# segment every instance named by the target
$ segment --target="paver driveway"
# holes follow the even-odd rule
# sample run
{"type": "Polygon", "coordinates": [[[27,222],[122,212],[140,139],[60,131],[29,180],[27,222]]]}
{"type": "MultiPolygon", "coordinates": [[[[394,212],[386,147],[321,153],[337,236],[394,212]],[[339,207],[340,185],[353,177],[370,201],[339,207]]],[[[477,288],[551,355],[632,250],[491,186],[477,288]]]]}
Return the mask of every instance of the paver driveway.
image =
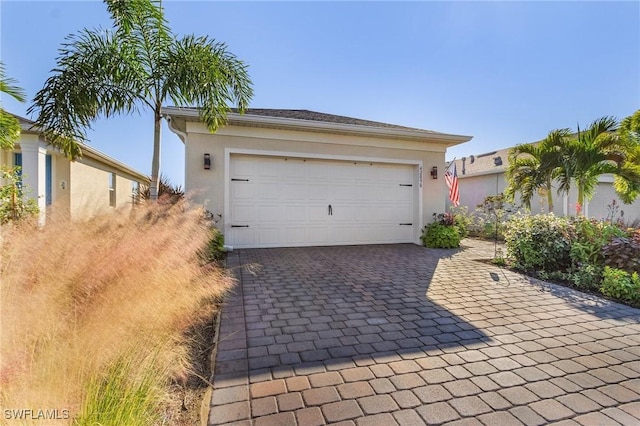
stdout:
{"type": "Polygon", "coordinates": [[[533,280],[473,259],[493,257],[493,244],[466,240],[464,251],[432,250],[412,245],[394,245],[241,250],[231,253],[228,260],[240,282],[226,303],[222,314],[209,424],[298,425],[307,426],[334,423],[365,425],[413,425],[446,423],[476,425],[544,424],[551,423],[593,425],[640,424],[640,310],[533,280]]]}

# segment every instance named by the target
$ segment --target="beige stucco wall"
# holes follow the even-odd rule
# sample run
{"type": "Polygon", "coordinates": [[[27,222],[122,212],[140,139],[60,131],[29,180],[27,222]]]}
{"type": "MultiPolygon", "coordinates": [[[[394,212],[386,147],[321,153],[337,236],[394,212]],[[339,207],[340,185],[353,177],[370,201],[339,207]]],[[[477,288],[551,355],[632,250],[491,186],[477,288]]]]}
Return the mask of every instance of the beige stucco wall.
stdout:
{"type": "Polygon", "coordinates": [[[52,155],[52,203],[55,208],[66,212],[70,211],[70,204],[71,200],[70,189],[70,163],[68,159],[61,155],[52,155]]]}
{"type": "MultiPolygon", "coordinates": [[[[185,188],[194,201],[204,205],[206,209],[215,214],[224,215],[225,177],[225,149],[253,150],[286,153],[303,153],[315,156],[338,156],[377,159],[381,162],[399,160],[422,161],[423,171],[423,224],[430,222],[433,214],[443,212],[445,207],[445,185],[443,174],[445,161],[445,147],[439,144],[416,141],[404,141],[348,135],[341,135],[313,132],[287,131],[283,130],[232,126],[225,127],[215,134],[210,134],[206,128],[199,123],[187,123],[188,136],[185,155],[185,188]],[[203,170],[203,160],[205,152],[211,155],[212,165],[210,170],[203,170]],[[434,165],[439,168],[439,179],[433,180],[428,173],[434,165]]],[[[224,216],[217,226],[224,230],[224,216]]]]}
{"type": "Polygon", "coordinates": [[[130,209],[132,205],[131,190],[133,181],[130,177],[124,176],[117,171],[89,159],[85,159],[70,163],[70,210],[72,219],[85,219],[98,214],[107,212],[114,207],[110,206],[109,176],[112,172],[116,173],[116,201],[115,210],[130,209]]]}
{"type": "Polygon", "coordinates": [[[71,195],[71,200],[70,207],[71,217],[75,219],[86,219],[97,214],[106,212],[109,208],[109,198],[108,173],[104,171],[79,162],[70,163],[71,173],[71,183],[70,187],[71,195]]]}

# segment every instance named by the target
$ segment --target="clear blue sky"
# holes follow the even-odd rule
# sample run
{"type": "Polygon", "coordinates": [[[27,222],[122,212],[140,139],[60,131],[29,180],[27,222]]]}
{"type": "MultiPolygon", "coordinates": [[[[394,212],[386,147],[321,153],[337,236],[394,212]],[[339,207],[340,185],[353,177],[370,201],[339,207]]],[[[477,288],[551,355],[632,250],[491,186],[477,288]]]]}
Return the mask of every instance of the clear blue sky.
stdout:
{"type": "MultiPolygon", "coordinates": [[[[640,108],[640,2],[243,2],[191,1],[164,0],[166,16],[174,33],[206,35],[227,43],[230,50],[248,64],[255,91],[251,107],[306,109],[475,137],[471,142],[449,149],[447,158],[481,153],[541,139],[554,128],[586,126],[595,119],[609,114],[621,119],[640,108]]],[[[20,81],[30,100],[43,85],[55,63],[57,50],[66,35],[84,28],[111,27],[105,6],[99,1],[1,1],[1,57],[10,76],[20,81]]],[[[150,173],[153,128],[151,114],[97,121],[90,135],[91,145],[145,173],[150,173]]],[[[175,184],[184,182],[184,155],[182,143],[164,127],[162,169],[175,184]]],[[[23,117],[28,106],[3,97],[4,108],[23,117]]]]}

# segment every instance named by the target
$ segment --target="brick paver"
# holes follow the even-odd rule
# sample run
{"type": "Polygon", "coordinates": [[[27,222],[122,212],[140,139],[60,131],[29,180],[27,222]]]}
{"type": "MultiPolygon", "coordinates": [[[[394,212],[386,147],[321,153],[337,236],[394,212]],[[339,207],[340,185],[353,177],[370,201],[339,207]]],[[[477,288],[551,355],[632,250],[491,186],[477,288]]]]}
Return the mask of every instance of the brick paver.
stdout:
{"type": "Polygon", "coordinates": [[[296,425],[394,425],[449,424],[453,425],[640,424],[640,310],[536,280],[476,260],[493,256],[493,244],[465,239],[465,250],[433,250],[407,244],[397,245],[239,250],[228,254],[227,265],[239,283],[226,298],[219,329],[209,424],[296,425]]]}

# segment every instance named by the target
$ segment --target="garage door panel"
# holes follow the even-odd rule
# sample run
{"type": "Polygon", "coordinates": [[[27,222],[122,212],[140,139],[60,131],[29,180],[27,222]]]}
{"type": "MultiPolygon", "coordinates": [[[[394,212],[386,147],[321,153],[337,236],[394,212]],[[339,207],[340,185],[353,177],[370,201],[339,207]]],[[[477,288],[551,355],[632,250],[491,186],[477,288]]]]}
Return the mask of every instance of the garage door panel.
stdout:
{"type": "Polygon", "coordinates": [[[345,183],[341,182],[336,184],[333,188],[333,198],[337,201],[350,201],[356,199],[356,188],[350,183],[345,183]]]}
{"type": "Polygon", "coordinates": [[[259,166],[254,169],[258,172],[256,177],[263,178],[272,178],[276,180],[279,180],[281,176],[281,170],[282,168],[279,160],[273,159],[271,159],[273,160],[269,160],[261,162],[259,166]]]}
{"type": "Polygon", "coordinates": [[[354,240],[354,230],[353,226],[338,226],[340,225],[334,227],[333,232],[332,239],[337,244],[353,244],[354,240]]]}
{"type": "Polygon", "coordinates": [[[395,197],[396,197],[396,201],[401,202],[407,204],[413,204],[414,195],[413,188],[414,187],[400,187],[400,189],[396,192],[395,197]]]}
{"type": "Polygon", "coordinates": [[[242,158],[240,157],[235,157],[233,163],[232,177],[237,178],[243,178],[250,177],[254,176],[256,168],[256,163],[247,157],[242,158]]]}
{"type": "Polygon", "coordinates": [[[378,168],[368,163],[363,164],[356,164],[353,171],[353,174],[355,182],[364,182],[362,183],[376,182],[378,173],[377,174],[378,168]]]}
{"type": "Polygon", "coordinates": [[[280,242],[280,231],[279,227],[262,227],[255,231],[257,238],[258,244],[265,246],[278,246],[280,242]]]}
{"type": "Polygon", "coordinates": [[[402,241],[406,241],[412,238],[414,231],[414,229],[415,225],[411,226],[400,226],[394,229],[394,234],[398,239],[402,241]]]}
{"type": "Polygon", "coordinates": [[[232,200],[252,200],[254,197],[254,189],[255,187],[244,182],[231,182],[233,187],[232,189],[233,193],[232,200]]]}
{"type": "Polygon", "coordinates": [[[381,206],[377,209],[376,209],[378,221],[383,223],[392,222],[397,222],[398,218],[398,214],[394,206],[381,206]]]}
{"type": "Polygon", "coordinates": [[[306,175],[306,163],[301,160],[292,159],[288,159],[283,163],[285,174],[284,172],[284,177],[291,179],[304,179],[306,175]]]}
{"type": "Polygon", "coordinates": [[[329,184],[313,183],[309,183],[307,186],[307,199],[313,201],[321,200],[325,201],[329,199],[330,188],[329,184]]]}
{"type": "Polygon", "coordinates": [[[354,181],[353,174],[354,164],[350,162],[336,162],[331,164],[331,176],[335,179],[339,181],[354,181]]]}
{"type": "Polygon", "coordinates": [[[400,186],[396,184],[396,185],[383,184],[378,187],[376,195],[376,201],[388,203],[393,203],[397,200],[398,192],[402,190],[400,186]]]}
{"type": "Polygon", "coordinates": [[[297,158],[271,157],[248,155],[231,155],[230,176],[235,180],[229,183],[230,216],[228,220],[229,225],[249,226],[249,228],[231,228],[228,232],[229,244],[238,247],[261,247],[412,242],[416,236],[414,226],[400,226],[400,223],[413,223],[416,212],[417,191],[415,166],[408,165],[313,159],[305,160],[297,158]]]}
{"type": "Polygon", "coordinates": [[[255,183],[252,185],[256,189],[254,197],[263,200],[278,200],[280,197],[280,184],[275,181],[274,182],[260,183],[255,183]]]}
{"type": "Polygon", "coordinates": [[[331,242],[330,237],[330,229],[328,226],[307,228],[307,238],[310,244],[319,244],[317,245],[325,244],[331,242]]]}
{"type": "Polygon", "coordinates": [[[330,219],[337,222],[348,222],[355,223],[357,219],[356,211],[356,207],[353,205],[335,204],[337,205],[332,205],[333,213],[330,219]]]}
{"type": "Polygon", "coordinates": [[[355,209],[355,214],[357,218],[361,221],[366,222],[370,222],[378,220],[377,213],[376,214],[377,209],[373,206],[367,205],[358,205],[354,207],[355,209]]]}
{"type": "Polygon", "coordinates": [[[256,221],[255,212],[255,208],[251,205],[244,205],[236,204],[236,206],[233,213],[234,221],[237,224],[244,223],[250,223],[256,221]]]}
{"type": "Polygon", "coordinates": [[[235,245],[240,246],[247,246],[255,244],[256,240],[256,236],[254,230],[250,228],[231,228],[229,238],[235,245]]]}
{"type": "Polygon", "coordinates": [[[280,185],[284,187],[282,200],[285,202],[296,201],[305,201],[307,198],[307,186],[303,183],[285,183],[284,185],[280,185]]]}
{"type": "Polygon", "coordinates": [[[308,219],[307,214],[307,206],[303,204],[297,205],[291,205],[286,207],[284,211],[284,216],[287,222],[301,223],[303,224],[307,222],[308,219]]]}
{"type": "Polygon", "coordinates": [[[371,185],[357,184],[355,191],[355,201],[369,202],[370,203],[376,201],[379,197],[379,193],[380,189],[377,187],[371,185]]]}
{"type": "Polygon", "coordinates": [[[307,241],[306,234],[306,229],[303,225],[298,227],[286,227],[284,230],[284,238],[286,244],[298,245],[303,244],[307,241]]]}
{"type": "Polygon", "coordinates": [[[307,179],[311,182],[317,181],[324,182],[328,180],[330,176],[330,166],[327,162],[313,161],[309,161],[307,164],[307,179]]]}
{"type": "Polygon", "coordinates": [[[280,221],[281,215],[281,207],[277,205],[267,205],[260,208],[261,209],[256,209],[252,206],[254,212],[254,216],[257,216],[257,220],[260,224],[269,223],[276,223],[280,221]]]}
{"type": "Polygon", "coordinates": [[[307,219],[310,223],[315,224],[322,223],[326,223],[329,219],[328,215],[329,213],[327,204],[321,203],[323,204],[311,204],[307,206],[307,212],[308,214],[307,219]]]}

